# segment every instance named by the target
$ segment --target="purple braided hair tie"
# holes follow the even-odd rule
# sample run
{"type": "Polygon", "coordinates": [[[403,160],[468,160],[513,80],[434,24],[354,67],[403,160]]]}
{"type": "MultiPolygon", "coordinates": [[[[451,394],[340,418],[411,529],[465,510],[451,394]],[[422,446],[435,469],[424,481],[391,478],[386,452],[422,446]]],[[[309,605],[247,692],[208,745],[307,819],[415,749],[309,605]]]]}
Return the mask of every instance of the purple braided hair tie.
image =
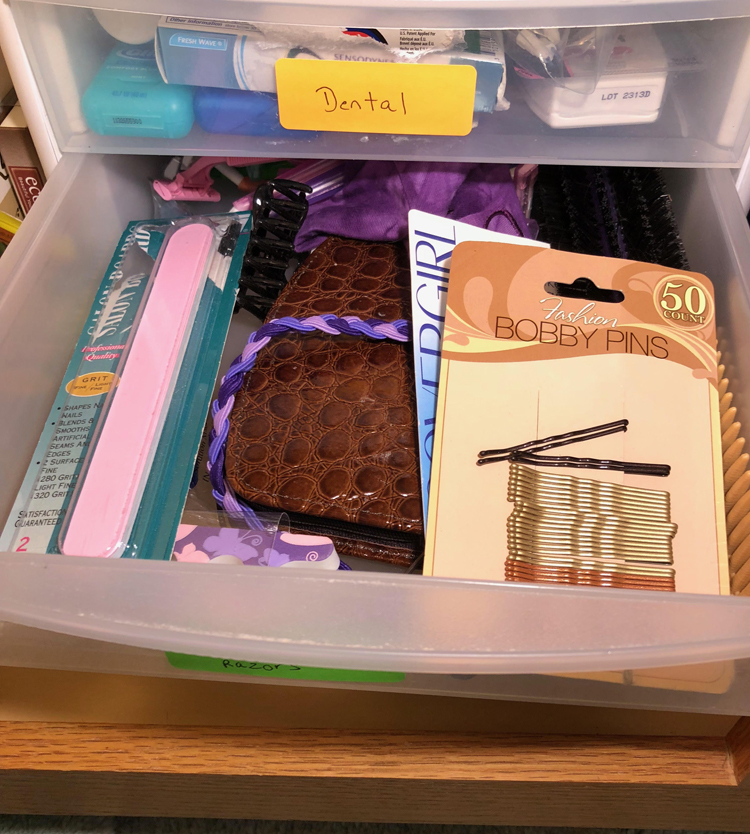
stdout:
{"type": "MultiPolygon", "coordinates": [[[[263,529],[263,524],[251,507],[239,499],[226,481],[224,470],[226,447],[235,395],[241,388],[246,374],[254,366],[257,355],[274,337],[292,332],[309,333],[318,331],[333,335],[363,336],[378,340],[387,339],[402,342],[410,340],[410,323],[403,319],[390,322],[383,322],[377,319],[362,320],[355,316],[338,317],[331,313],[302,319],[287,317],[272,320],[264,324],[250,336],[242,354],[235,359],[222,380],[217,398],[212,404],[213,427],[210,433],[207,466],[214,496],[220,507],[230,514],[242,517],[251,529],[263,529]]],[[[340,569],[349,570],[342,561],[340,569]]]]}

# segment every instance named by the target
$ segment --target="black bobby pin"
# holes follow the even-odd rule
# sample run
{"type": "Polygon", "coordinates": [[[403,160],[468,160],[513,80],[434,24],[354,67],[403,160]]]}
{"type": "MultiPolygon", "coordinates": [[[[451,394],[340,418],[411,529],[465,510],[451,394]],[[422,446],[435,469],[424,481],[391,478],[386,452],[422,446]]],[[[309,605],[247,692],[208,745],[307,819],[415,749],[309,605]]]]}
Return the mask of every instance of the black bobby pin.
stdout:
{"type": "Polygon", "coordinates": [[[611,435],[628,430],[625,428],[610,428],[589,434],[572,440],[544,443],[540,441],[544,445],[536,445],[524,444],[522,448],[498,456],[486,457],[477,460],[477,465],[481,465],[509,460],[513,460],[515,455],[523,453],[536,453],[562,447],[574,443],[611,435]]]}
{"type": "Polygon", "coordinates": [[[596,438],[627,431],[629,422],[626,418],[614,422],[531,441],[508,448],[479,451],[477,465],[506,461],[535,465],[619,471],[628,474],[666,477],[670,475],[671,469],[669,465],[606,460],[568,456],[540,456],[538,452],[573,444],[596,438]]]}
{"type": "Polygon", "coordinates": [[[663,464],[636,463],[611,460],[603,460],[592,458],[580,458],[569,456],[545,456],[527,452],[513,452],[508,460],[518,463],[525,463],[531,465],[537,465],[619,471],[626,474],[643,475],[658,477],[666,477],[671,474],[671,465],[663,464]]]}
{"type": "Polygon", "coordinates": [[[627,419],[622,419],[613,422],[531,441],[511,447],[501,449],[483,450],[478,453],[478,466],[487,463],[508,460],[513,453],[527,450],[538,451],[564,446],[607,435],[626,431],[629,423],[627,419]]]}

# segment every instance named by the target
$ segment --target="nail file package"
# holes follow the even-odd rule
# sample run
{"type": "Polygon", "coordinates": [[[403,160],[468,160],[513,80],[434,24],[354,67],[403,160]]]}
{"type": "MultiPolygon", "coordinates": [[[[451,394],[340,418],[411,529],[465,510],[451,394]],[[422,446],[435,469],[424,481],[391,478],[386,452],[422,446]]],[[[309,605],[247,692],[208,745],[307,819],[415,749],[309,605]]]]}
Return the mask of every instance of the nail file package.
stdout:
{"type": "Polygon", "coordinates": [[[706,276],[645,263],[489,242],[464,242],[453,250],[443,339],[424,574],[484,580],[555,583],[672,592],[729,594],[713,288],[706,276]],[[464,522],[469,516],[477,521],[468,528],[464,522]]]}
{"type": "Polygon", "coordinates": [[[238,214],[130,223],[122,237],[96,296],[0,542],[6,550],[91,556],[169,559],[186,497],[236,297],[241,264],[248,237],[249,214],[238,214]]]}

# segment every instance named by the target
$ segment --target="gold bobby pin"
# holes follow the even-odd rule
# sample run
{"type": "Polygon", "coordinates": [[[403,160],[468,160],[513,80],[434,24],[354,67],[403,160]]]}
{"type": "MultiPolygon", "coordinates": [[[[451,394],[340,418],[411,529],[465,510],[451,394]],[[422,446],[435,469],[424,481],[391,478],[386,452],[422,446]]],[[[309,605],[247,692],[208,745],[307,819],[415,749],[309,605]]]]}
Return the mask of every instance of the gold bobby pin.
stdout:
{"type": "Polygon", "coordinates": [[[541,472],[512,461],[509,466],[508,499],[515,506],[507,521],[508,556],[506,560],[506,579],[513,581],[541,581],[671,591],[675,589],[672,542],[678,528],[671,520],[669,492],[631,487],[619,484],[541,472]]]}
{"type": "Polygon", "coordinates": [[[651,575],[610,569],[604,570],[594,566],[576,566],[568,564],[549,564],[539,565],[530,560],[524,561],[513,559],[506,564],[506,573],[527,574],[565,575],[573,573],[586,574],[592,577],[613,577],[620,580],[635,583],[670,583],[674,578],[674,569],[670,572],[665,572],[661,575],[651,575]]]}
{"type": "Polygon", "coordinates": [[[604,573],[611,572],[629,574],[627,575],[669,577],[674,573],[674,569],[670,567],[632,565],[625,562],[607,562],[603,560],[587,559],[583,558],[549,557],[543,558],[524,553],[511,556],[511,560],[539,566],[559,565],[594,570],[604,573]]]}
{"type": "Polygon", "coordinates": [[[671,564],[673,560],[673,551],[670,543],[645,547],[637,545],[624,545],[617,543],[575,539],[567,539],[562,536],[549,536],[545,537],[511,528],[508,532],[508,550],[526,549],[535,551],[541,554],[553,554],[574,555],[582,554],[604,558],[632,558],[645,563],[652,562],[661,562],[671,564]]]}
{"type": "Polygon", "coordinates": [[[626,560],[631,559],[636,562],[672,565],[673,561],[673,552],[668,545],[646,549],[602,545],[597,543],[577,542],[568,542],[559,540],[536,538],[517,531],[509,531],[508,540],[508,552],[536,553],[540,556],[560,556],[598,558],[613,560],[621,559],[626,560]]]}
{"type": "Polygon", "coordinates": [[[513,544],[509,549],[509,560],[522,558],[531,560],[540,565],[549,565],[562,563],[579,565],[583,563],[591,565],[596,565],[601,569],[608,568],[615,569],[619,566],[626,567],[633,572],[641,574],[651,573],[653,568],[668,570],[674,567],[672,558],[668,556],[662,559],[640,558],[621,553],[606,555],[599,553],[590,553],[583,550],[574,552],[546,551],[534,544],[525,545],[513,544]]]}
{"type": "Polygon", "coordinates": [[[643,567],[642,565],[629,563],[623,560],[619,561],[598,561],[589,559],[555,558],[547,558],[538,556],[532,553],[513,553],[508,560],[508,564],[517,564],[531,566],[540,571],[544,570],[549,571],[569,569],[595,571],[603,574],[618,573],[631,577],[658,579],[669,578],[674,574],[674,567],[669,565],[656,565],[643,567]]]}
{"type": "Polygon", "coordinates": [[[660,547],[654,546],[647,548],[620,546],[610,546],[598,542],[568,541],[558,538],[540,538],[516,531],[509,531],[508,540],[509,551],[535,552],[541,555],[584,555],[597,558],[620,559],[631,559],[638,562],[673,564],[673,549],[667,544],[660,547]]]}
{"type": "Polygon", "coordinates": [[[613,495],[635,501],[640,501],[648,505],[660,505],[669,504],[669,493],[664,491],[630,487],[618,484],[587,479],[576,479],[572,476],[550,474],[537,472],[529,467],[521,464],[511,463],[509,470],[509,480],[514,481],[519,480],[527,483],[531,483],[541,488],[596,494],[613,495]]]}
{"type": "Polygon", "coordinates": [[[533,519],[539,524],[546,524],[574,526],[576,529],[616,533],[638,537],[666,537],[673,538],[677,531],[677,525],[671,522],[636,519],[609,514],[588,512],[580,513],[563,508],[541,507],[537,505],[517,500],[512,517],[533,519]]]}
{"type": "Polygon", "coordinates": [[[630,518],[635,522],[667,523],[670,516],[669,506],[650,507],[628,501],[622,501],[611,496],[601,497],[577,496],[568,492],[559,492],[523,486],[509,489],[508,500],[514,503],[528,503],[541,508],[556,509],[577,512],[593,512],[605,515],[616,515],[624,519],[630,518]]]}
{"type": "Polygon", "coordinates": [[[576,500],[615,501],[620,504],[662,512],[669,508],[670,502],[661,496],[650,497],[634,495],[615,489],[593,489],[587,486],[583,487],[574,487],[567,484],[554,484],[532,479],[525,475],[514,475],[509,482],[510,491],[521,489],[561,496],[570,496],[576,500]]]}
{"type": "Polygon", "coordinates": [[[542,486],[519,484],[510,487],[508,493],[509,501],[513,498],[539,505],[537,498],[555,502],[556,507],[559,504],[577,507],[581,504],[594,506],[609,507],[616,509],[618,513],[652,517],[656,521],[670,516],[670,505],[650,505],[627,498],[623,499],[613,495],[606,495],[579,494],[566,490],[557,490],[542,486]]]}
{"type": "Polygon", "coordinates": [[[540,571],[528,566],[521,567],[516,564],[506,565],[506,580],[523,582],[563,584],[616,588],[621,589],[675,592],[675,586],[674,577],[661,579],[642,579],[631,577],[627,577],[621,574],[603,574],[593,571],[581,571],[574,569],[567,569],[556,571],[540,571]]]}

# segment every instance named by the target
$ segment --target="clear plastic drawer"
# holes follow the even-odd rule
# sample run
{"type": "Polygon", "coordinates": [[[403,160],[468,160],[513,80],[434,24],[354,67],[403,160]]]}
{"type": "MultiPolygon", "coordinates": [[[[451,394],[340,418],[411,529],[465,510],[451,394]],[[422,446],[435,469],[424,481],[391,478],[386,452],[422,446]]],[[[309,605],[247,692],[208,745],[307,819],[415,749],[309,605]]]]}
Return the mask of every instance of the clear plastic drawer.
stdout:
{"type": "Polygon", "coordinates": [[[161,0],[146,14],[12,0],[12,11],[61,151],[124,153],[441,160],[555,162],[717,167],[739,165],[750,135],[750,19],[744,2],[560,5],[553,3],[389,4],[379,10],[308,4],[212,3],[217,19],[184,16],[204,10],[161,0]],[[353,64],[351,80],[339,73],[336,81],[312,83],[332,62],[353,64]],[[276,82],[279,59],[303,75],[294,81],[276,82]],[[414,82],[416,66],[421,86],[408,87],[404,101],[390,93],[414,82]],[[396,81],[383,81],[385,64],[397,67],[396,81]]]}
{"type": "MultiPolygon", "coordinates": [[[[10,665],[214,678],[225,671],[179,668],[169,664],[165,652],[265,663],[404,673],[389,682],[361,683],[345,678],[324,685],[366,686],[489,697],[655,707],[744,715],[750,707],[750,602],[749,598],[567,588],[439,579],[383,573],[302,574],[256,568],[124,560],[95,560],[21,552],[0,554],[0,665],[10,665]]],[[[151,216],[150,180],[164,163],[146,156],[65,155],[0,263],[0,462],[0,524],[7,517],[89,306],[120,232],[129,219],[151,216]]],[[[724,361],[740,415],[750,410],[750,234],[729,172],[686,169],[666,172],[691,265],[713,278],[724,361]]]]}

